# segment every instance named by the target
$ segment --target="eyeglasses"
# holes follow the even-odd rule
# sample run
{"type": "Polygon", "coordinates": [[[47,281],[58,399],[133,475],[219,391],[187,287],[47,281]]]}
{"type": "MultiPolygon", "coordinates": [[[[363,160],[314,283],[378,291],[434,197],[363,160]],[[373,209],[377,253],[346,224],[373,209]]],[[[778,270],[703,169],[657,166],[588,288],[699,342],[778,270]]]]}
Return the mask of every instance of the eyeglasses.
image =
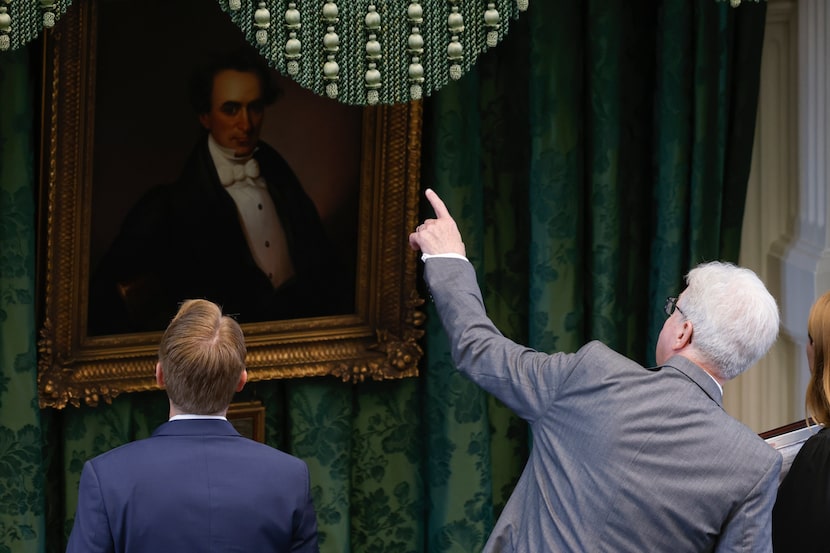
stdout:
{"type": "Polygon", "coordinates": [[[664,306],[665,313],[670,317],[676,309],[681,315],[685,317],[685,315],[682,311],[677,304],[678,298],[676,297],[667,297],[666,302],[664,306]]]}

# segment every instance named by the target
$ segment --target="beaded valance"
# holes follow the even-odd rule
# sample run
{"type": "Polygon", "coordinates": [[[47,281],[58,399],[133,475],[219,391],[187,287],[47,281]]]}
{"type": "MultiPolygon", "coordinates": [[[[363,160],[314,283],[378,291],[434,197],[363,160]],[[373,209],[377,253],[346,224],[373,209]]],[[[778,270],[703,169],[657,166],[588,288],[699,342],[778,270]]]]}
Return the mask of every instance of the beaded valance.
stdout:
{"type": "Polygon", "coordinates": [[[400,103],[418,99],[438,89],[452,79],[457,79],[470,69],[481,52],[496,45],[508,31],[509,21],[527,9],[528,0],[330,0],[325,2],[305,0],[245,2],[241,0],[220,0],[220,5],[275,69],[295,80],[305,88],[349,104],[400,103]]]}
{"type": "MultiPolygon", "coordinates": [[[[527,0],[216,0],[253,46],[258,48],[270,65],[305,88],[345,103],[359,105],[403,103],[427,96],[468,71],[483,51],[496,45],[508,32],[510,22],[529,7],[527,0]]],[[[73,0],[0,0],[0,51],[15,49],[35,39],[43,29],[52,28],[73,0]]],[[[729,0],[736,8],[742,0],[729,0]]]]}

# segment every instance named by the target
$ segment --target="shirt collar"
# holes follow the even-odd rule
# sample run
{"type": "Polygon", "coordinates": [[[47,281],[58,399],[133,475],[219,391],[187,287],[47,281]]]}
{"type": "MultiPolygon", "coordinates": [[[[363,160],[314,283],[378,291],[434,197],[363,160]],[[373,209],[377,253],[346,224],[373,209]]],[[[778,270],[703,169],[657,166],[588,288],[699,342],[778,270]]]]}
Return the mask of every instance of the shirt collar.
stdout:
{"type": "Polygon", "coordinates": [[[204,415],[186,414],[179,414],[169,418],[169,421],[182,420],[210,419],[219,420],[226,420],[228,419],[224,416],[204,415]]]}
{"type": "Polygon", "coordinates": [[[258,150],[258,146],[254,151],[251,155],[240,157],[235,155],[233,149],[224,147],[218,144],[213,135],[208,133],[208,146],[209,152],[215,164],[229,165],[236,163],[243,163],[252,158],[254,153],[258,150]]]}
{"type": "Polygon", "coordinates": [[[704,371],[715,383],[718,387],[721,393],[722,396],[723,394],[723,388],[721,384],[717,381],[717,379],[709,373],[706,371],[704,371]]]}

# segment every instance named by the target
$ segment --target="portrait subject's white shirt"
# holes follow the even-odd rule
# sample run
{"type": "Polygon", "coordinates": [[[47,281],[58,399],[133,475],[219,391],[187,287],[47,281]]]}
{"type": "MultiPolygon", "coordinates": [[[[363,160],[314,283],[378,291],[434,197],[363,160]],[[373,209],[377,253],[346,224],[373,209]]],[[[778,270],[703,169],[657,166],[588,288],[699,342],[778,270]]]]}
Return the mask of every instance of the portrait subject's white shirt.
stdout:
{"type": "Polygon", "coordinates": [[[225,189],[234,200],[250,250],[258,266],[267,275],[275,289],[294,275],[293,265],[288,249],[285,233],[262,175],[251,177],[241,167],[252,158],[237,159],[231,150],[221,147],[210,134],[207,142],[209,151],[221,180],[228,175],[241,175],[240,179],[231,183],[223,182],[225,189]]]}

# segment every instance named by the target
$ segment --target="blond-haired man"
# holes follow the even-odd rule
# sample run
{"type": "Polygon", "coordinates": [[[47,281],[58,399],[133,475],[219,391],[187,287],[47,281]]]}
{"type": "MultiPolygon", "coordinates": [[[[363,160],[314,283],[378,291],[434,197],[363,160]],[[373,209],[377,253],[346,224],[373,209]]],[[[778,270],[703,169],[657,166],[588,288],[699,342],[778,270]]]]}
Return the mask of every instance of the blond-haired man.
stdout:
{"type": "Polygon", "coordinates": [[[171,418],[146,439],[127,444],[92,459],[84,465],[80,481],[78,505],[67,552],[202,552],[207,551],[318,552],[316,516],[310,495],[309,471],[304,461],[241,436],[224,417],[235,392],[240,391],[247,381],[245,341],[240,325],[215,304],[205,300],[185,300],[162,336],[156,368],[157,383],[167,390],[171,418]]]}

